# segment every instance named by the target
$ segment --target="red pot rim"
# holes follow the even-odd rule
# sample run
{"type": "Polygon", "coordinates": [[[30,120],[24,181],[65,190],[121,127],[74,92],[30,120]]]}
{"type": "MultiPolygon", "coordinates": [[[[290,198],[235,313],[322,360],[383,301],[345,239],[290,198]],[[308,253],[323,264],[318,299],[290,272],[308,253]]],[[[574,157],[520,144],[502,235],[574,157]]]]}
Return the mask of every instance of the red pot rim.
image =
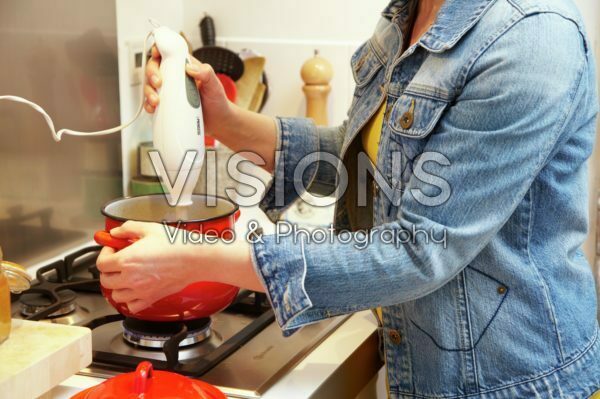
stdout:
{"type": "MultiPolygon", "coordinates": [[[[124,222],[132,220],[132,221],[147,222],[156,222],[156,220],[150,220],[134,219],[112,215],[106,211],[109,206],[121,201],[145,197],[155,197],[160,196],[164,198],[165,194],[148,194],[146,195],[121,197],[110,201],[104,204],[101,209],[102,215],[113,220],[124,222]]],[[[239,209],[239,205],[227,198],[218,195],[196,194],[192,195],[207,198],[213,198],[225,201],[232,205],[232,210],[217,216],[204,218],[198,218],[187,220],[182,220],[182,222],[189,223],[201,223],[228,217],[234,215],[239,209]]],[[[170,223],[172,222],[168,221],[166,222],[170,223]]]]}

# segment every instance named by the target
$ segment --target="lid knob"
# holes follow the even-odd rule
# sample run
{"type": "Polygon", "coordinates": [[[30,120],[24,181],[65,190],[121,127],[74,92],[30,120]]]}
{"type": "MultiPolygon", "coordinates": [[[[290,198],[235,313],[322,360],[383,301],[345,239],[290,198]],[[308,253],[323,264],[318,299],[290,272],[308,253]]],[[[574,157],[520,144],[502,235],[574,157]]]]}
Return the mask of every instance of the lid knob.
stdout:
{"type": "Polygon", "coordinates": [[[147,361],[145,361],[140,363],[137,367],[135,372],[134,387],[135,393],[139,395],[146,393],[147,387],[148,378],[152,378],[153,372],[153,364],[147,361]]]}

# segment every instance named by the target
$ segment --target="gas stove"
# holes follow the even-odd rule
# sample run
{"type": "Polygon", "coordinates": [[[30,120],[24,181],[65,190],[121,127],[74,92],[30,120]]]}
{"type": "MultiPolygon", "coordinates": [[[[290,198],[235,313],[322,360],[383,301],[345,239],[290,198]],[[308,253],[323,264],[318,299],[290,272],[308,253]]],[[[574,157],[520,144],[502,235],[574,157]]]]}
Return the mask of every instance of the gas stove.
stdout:
{"type": "Polygon", "coordinates": [[[11,298],[13,318],[18,318],[70,325],[84,326],[92,329],[93,363],[79,374],[107,379],[120,373],[133,371],[139,362],[149,360],[156,369],[172,371],[208,382],[218,387],[231,398],[259,398],[306,355],[340,325],[346,318],[334,318],[304,328],[289,338],[284,338],[274,319],[274,315],[264,294],[242,290],[233,304],[225,310],[209,318],[185,322],[161,323],[140,321],[122,316],[105,300],[100,291],[99,276],[95,263],[101,247],[91,246],[74,252],[39,269],[31,289],[11,298]]]}

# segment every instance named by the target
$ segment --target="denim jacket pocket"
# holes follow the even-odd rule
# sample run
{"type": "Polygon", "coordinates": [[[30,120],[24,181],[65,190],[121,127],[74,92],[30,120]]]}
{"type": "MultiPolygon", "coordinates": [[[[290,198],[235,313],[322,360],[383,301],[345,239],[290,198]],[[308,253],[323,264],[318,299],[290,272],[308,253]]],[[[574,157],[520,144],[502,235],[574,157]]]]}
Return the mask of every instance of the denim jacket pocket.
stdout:
{"type": "Polygon", "coordinates": [[[397,98],[390,113],[390,117],[389,121],[392,132],[396,135],[412,138],[420,139],[425,137],[431,133],[439,121],[445,109],[446,109],[450,101],[434,95],[435,90],[431,90],[431,94],[424,91],[410,91],[408,88],[401,96],[397,98]]]}
{"type": "Polygon", "coordinates": [[[410,323],[411,336],[423,344],[432,343],[442,351],[469,351],[475,349],[480,341],[490,329],[508,294],[509,290],[507,286],[488,274],[468,265],[456,278],[438,290],[426,296],[408,304],[406,308],[410,323]],[[442,317],[434,318],[424,309],[438,309],[442,317]]]}
{"type": "Polygon", "coordinates": [[[374,49],[370,39],[362,45],[353,55],[351,59],[351,66],[356,86],[355,95],[360,96],[362,89],[368,85],[383,66],[384,64],[374,49]]]}

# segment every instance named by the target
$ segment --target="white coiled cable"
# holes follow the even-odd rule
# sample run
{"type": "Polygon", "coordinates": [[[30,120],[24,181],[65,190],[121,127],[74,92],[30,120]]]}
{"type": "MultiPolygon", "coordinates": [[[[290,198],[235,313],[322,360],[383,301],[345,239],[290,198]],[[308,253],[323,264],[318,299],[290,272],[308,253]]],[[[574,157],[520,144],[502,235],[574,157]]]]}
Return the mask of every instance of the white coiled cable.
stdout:
{"type": "Polygon", "coordinates": [[[51,118],[43,108],[37,104],[22,97],[10,95],[1,95],[0,100],[4,100],[16,102],[28,105],[42,115],[51,131],[53,138],[56,142],[60,142],[63,135],[65,134],[75,136],[97,136],[110,134],[119,132],[132,124],[141,114],[143,110],[144,100],[144,86],[146,82],[145,72],[147,44],[152,32],[149,32],[144,41],[142,56],[142,71],[144,71],[144,77],[142,83],[142,96],[140,105],[134,117],[126,123],[113,128],[91,132],[85,132],[68,129],[61,129],[57,132],[51,118]]]}

